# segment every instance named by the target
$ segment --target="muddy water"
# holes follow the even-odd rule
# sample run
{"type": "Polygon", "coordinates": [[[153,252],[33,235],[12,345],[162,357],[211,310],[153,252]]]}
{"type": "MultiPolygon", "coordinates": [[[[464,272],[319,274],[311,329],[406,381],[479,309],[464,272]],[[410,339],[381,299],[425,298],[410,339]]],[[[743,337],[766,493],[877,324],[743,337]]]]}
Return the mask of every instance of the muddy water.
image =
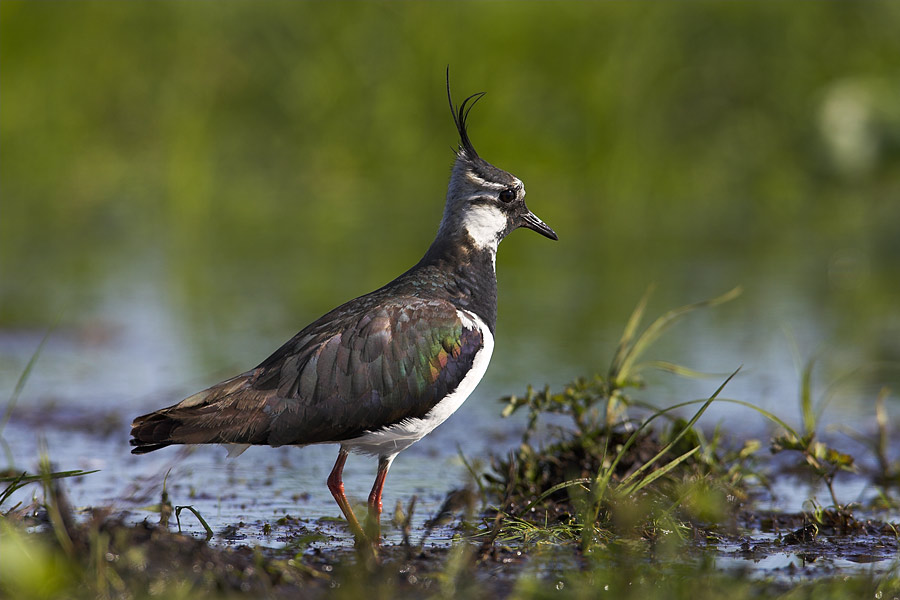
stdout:
{"type": "MultiPolygon", "coordinates": [[[[278,547],[278,520],[287,516],[309,523],[310,531],[325,531],[334,536],[328,543],[348,544],[351,540],[342,524],[328,522],[328,518],[341,515],[324,484],[337,450],[337,446],[318,446],[301,449],[252,448],[237,459],[225,459],[225,450],[215,447],[192,450],[172,449],[149,456],[136,457],[126,453],[126,439],[121,435],[99,438],[78,432],[43,429],[41,437],[55,466],[63,468],[97,469],[101,471],[67,482],[66,486],[71,502],[77,507],[110,505],[129,514],[129,520],[158,520],[159,516],[149,507],[159,502],[164,478],[171,504],[193,506],[225,542],[255,543],[278,547]],[[265,535],[262,528],[267,522],[274,530],[272,535],[265,535]]],[[[385,526],[388,541],[400,542],[399,533],[394,533],[389,523],[397,499],[407,503],[414,494],[418,498],[413,524],[421,532],[424,521],[438,510],[447,491],[465,484],[464,470],[452,456],[411,450],[404,459],[396,462],[385,490],[385,526]]],[[[345,471],[345,483],[352,500],[363,503],[374,478],[375,465],[372,459],[350,458],[345,471]]],[[[17,463],[26,467],[40,451],[30,431],[14,426],[7,434],[9,444],[16,449],[17,463]]],[[[196,518],[188,512],[181,512],[183,530],[203,535],[204,530],[196,518]]],[[[361,517],[365,514],[364,503],[356,508],[361,517]]],[[[431,540],[439,542],[443,539],[439,531],[431,540]]],[[[27,495],[22,491],[13,503],[27,495]]]]}
{"type": "MultiPolygon", "coordinates": [[[[279,520],[288,517],[299,520],[291,530],[294,535],[308,527],[310,533],[328,533],[327,547],[351,545],[353,540],[339,518],[340,512],[324,484],[338,451],[337,445],[320,445],[303,448],[251,448],[239,457],[229,460],[223,447],[172,448],[137,457],[129,453],[126,421],[122,415],[105,415],[104,431],[74,428],[72,423],[85,420],[86,414],[69,410],[67,424],[40,422],[41,414],[17,417],[4,433],[16,466],[33,471],[44,447],[56,469],[100,470],[65,484],[72,504],[77,507],[108,506],[128,513],[128,520],[160,519],[152,506],[159,502],[164,483],[173,506],[189,505],[197,509],[224,543],[255,543],[276,548],[285,542],[279,520]],[[266,523],[273,529],[271,535],[263,532],[266,523]],[[114,430],[105,429],[118,423],[114,430]]],[[[400,542],[400,534],[390,523],[397,500],[406,505],[416,496],[413,523],[415,539],[422,535],[425,521],[436,514],[449,490],[465,487],[470,480],[456,450],[458,430],[448,427],[403,453],[393,465],[384,491],[385,513],[383,518],[387,543],[400,542]]],[[[345,487],[360,517],[365,516],[364,502],[374,479],[376,460],[363,456],[351,456],[344,470],[345,487]]],[[[469,427],[464,433],[477,438],[466,443],[466,453],[473,458],[487,454],[487,440],[496,440],[495,432],[469,427]]],[[[192,513],[181,512],[182,529],[203,536],[204,529],[192,513]]],[[[438,529],[429,537],[431,543],[446,543],[453,531],[438,529]]],[[[20,491],[12,501],[26,500],[33,490],[20,491]]]]}
{"type": "MultiPolygon", "coordinates": [[[[153,372],[172,372],[174,379],[187,376],[172,366],[180,356],[146,352],[148,344],[132,347],[131,340],[142,335],[149,345],[165,345],[163,331],[150,328],[91,345],[86,354],[77,336],[57,335],[49,341],[3,435],[8,463],[18,469],[36,471],[40,454],[45,451],[56,469],[100,470],[65,483],[71,501],[75,507],[110,506],[129,513],[129,520],[159,519],[148,507],[159,502],[164,482],[172,505],[192,505],[218,534],[228,530],[224,543],[258,543],[274,547],[280,545],[278,520],[288,516],[309,523],[309,530],[329,532],[328,545],[351,543],[344,525],[330,520],[341,515],[324,483],[337,455],[338,445],[319,445],[302,448],[251,448],[237,458],[227,459],[224,447],[169,448],[139,457],[129,453],[128,432],[132,417],[175,401],[193,391],[147,375],[153,372]],[[98,363],[105,365],[101,380],[91,377],[98,363]],[[271,536],[263,533],[265,523],[274,528],[271,536]],[[134,397],[133,388],[143,390],[141,397],[134,397]],[[155,356],[160,364],[147,364],[155,356]]],[[[385,510],[384,523],[387,542],[400,542],[400,534],[389,525],[397,500],[407,503],[416,496],[413,524],[420,536],[425,521],[436,513],[448,492],[470,482],[457,448],[473,461],[488,455],[489,449],[512,444],[521,422],[497,418],[496,393],[482,387],[447,424],[399,456],[393,465],[384,492],[385,510]]],[[[375,476],[376,461],[370,457],[350,456],[343,474],[350,501],[357,502],[360,516],[365,514],[364,503],[375,476]]],[[[182,528],[203,535],[203,528],[190,512],[181,512],[182,528]]],[[[34,336],[7,341],[13,350],[40,343],[34,336]]],[[[445,542],[452,532],[438,529],[430,536],[433,543],[445,542]]],[[[25,488],[12,501],[26,500],[33,490],[25,488]]]]}

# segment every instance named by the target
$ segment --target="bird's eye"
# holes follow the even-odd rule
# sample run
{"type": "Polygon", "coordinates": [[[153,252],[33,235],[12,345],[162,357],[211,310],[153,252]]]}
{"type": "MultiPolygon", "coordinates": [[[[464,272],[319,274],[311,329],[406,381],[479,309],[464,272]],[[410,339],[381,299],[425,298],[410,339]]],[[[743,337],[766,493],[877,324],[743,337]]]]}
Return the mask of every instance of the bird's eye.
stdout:
{"type": "Polygon", "coordinates": [[[500,200],[505,203],[509,203],[515,199],[517,195],[513,188],[507,188],[500,192],[499,197],[500,200]]]}

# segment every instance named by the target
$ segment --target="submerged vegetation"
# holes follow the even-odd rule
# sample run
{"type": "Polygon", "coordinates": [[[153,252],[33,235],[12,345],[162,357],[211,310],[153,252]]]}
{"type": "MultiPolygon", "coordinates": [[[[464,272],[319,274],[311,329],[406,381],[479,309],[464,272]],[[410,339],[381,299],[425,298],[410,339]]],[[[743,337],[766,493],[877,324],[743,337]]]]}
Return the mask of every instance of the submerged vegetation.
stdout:
{"type": "MultiPolygon", "coordinates": [[[[401,543],[381,549],[375,561],[370,553],[328,547],[326,536],[287,517],[263,528],[281,528],[289,542],[281,547],[221,546],[198,510],[188,506],[173,507],[164,484],[160,502],[151,509],[159,514],[159,523],[126,521],[103,506],[75,512],[66,499],[63,482],[70,477],[90,477],[90,471],[55,472],[45,458],[38,474],[10,473],[0,479],[0,596],[13,598],[272,597],[288,596],[353,598],[434,597],[497,598],[594,597],[601,592],[615,598],[759,598],[884,598],[900,593],[897,557],[900,540],[898,526],[879,517],[878,509],[895,507],[896,465],[890,461],[884,390],[876,403],[878,430],[872,441],[859,434],[873,455],[856,458],[832,448],[820,438],[821,419],[813,405],[812,362],[803,371],[799,400],[804,428],[795,430],[774,414],[721,395],[738,370],[723,380],[709,397],[659,409],[634,400],[630,391],[644,385],[641,374],[650,367],[689,376],[700,375],[674,363],[644,360],[644,352],[672,325],[696,308],[727,302],[740,292],[736,289],[718,298],[668,312],[641,331],[646,296],[629,319],[608,372],[573,381],[558,391],[528,389],[524,395],[503,397],[504,415],[528,411],[519,447],[506,456],[494,456],[486,473],[460,455],[472,475],[471,488],[453,491],[421,532],[410,527],[416,497],[395,510],[394,524],[403,534],[401,543]],[[767,453],[761,440],[732,440],[720,426],[706,434],[698,421],[713,402],[737,402],[775,425],[767,453]],[[824,483],[833,503],[825,507],[811,497],[802,513],[783,514],[758,506],[774,480],[799,474],[824,483]],[[864,474],[880,490],[878,503],[866,508],[839,501],[833,482],[840,471],[859,470],[859,464],[875,465],[864,474]],[[206,539],[176,533],[170,518],[191,511],[207,531],[206,539]],[[26,485],[39,485],[42,491],[28,505],[8,503],[12,494],[26,485]],[[425,547],[434,528],[449,527],[456,532],[450,545],[425,547]],[[791,556],[782,567],[753,571],[745,565],[775,556],[791,556]],[[845,571],[837,563],[874,565],[845,571]],[[692,410],[688,419],[678,415],[678,409],[692,410]]],[[[27,371],[13,397],[21,391],[27,371]]]]}

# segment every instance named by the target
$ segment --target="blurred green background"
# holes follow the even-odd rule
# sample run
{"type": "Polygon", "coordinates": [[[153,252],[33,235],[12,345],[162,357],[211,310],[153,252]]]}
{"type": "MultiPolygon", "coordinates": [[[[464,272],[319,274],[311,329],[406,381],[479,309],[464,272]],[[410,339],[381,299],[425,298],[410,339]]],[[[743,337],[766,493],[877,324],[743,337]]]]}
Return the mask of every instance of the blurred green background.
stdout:
{"type": "Polygon", "coordinates": [[[153,2],[4,2],[0,6],[0,183],[0,383],[9,390],[44,331],[59,317],[55,347],[37,369],[35,394],[100,402],[157,404],[141,397],[159,392],[166,400],[256,364],[302,326],[339,303],[381,285],[417,261],[437,231],[456,137],[445,99],[444,69],[449,64],[456,101],[475,91],[489,92],[470,116],[470,134],[482,157],[524,179],[530,207],[560,234],[557,244],[522,230],[503,243],[498,258],[500,297],[497,349],[487,389],[516,392],[527,383],[557,383],[604,366],[630,310],[651,282],[657,285],[650,312],[714,296],[742,283],[743,297],[682,327],[658,351],[662,357],[716,372],[746,364],[744,400],[795,398],[794,344],[802,360],[820,354],[826,379],[861,366],[868,368],[861,396],[884,383],[897,383],[900,333],[900,3],[871,3],[153,2]]]}

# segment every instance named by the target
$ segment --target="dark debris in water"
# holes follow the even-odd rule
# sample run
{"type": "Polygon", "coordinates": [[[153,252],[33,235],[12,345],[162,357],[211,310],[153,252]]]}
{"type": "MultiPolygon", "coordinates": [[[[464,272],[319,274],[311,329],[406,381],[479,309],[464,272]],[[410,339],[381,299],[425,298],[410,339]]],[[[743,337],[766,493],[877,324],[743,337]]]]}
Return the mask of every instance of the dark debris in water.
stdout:
{"type": "Polygon", "coordinates": [[[801,576],[811,578],[833,574],[842,562],[860,565],[881,565],[884,570],[892,564],[900,547],[896,527],[891,523],[873,520],[858,520],[844,511],[827,510],[815,515],[804,513],[786,513],[741,511],[740,522],[744,531],[744,537],[723,536],[718,547],[719,556],[753,564],[758,574],[765,575],[769,572],[782,572],[791,577],[801,576]],[[780,556],[781,560],[771,561],[780,556]]]}

